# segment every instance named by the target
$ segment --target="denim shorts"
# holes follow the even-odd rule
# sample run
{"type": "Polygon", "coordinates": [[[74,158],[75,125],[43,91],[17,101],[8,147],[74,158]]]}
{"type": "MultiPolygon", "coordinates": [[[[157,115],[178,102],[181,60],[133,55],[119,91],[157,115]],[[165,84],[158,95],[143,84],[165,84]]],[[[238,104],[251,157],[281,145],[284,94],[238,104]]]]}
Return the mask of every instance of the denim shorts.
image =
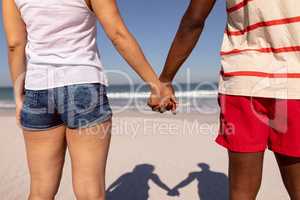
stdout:
{"type": "Polygon", "coordinates": [[[24,129],[29,130],[35,130],[39,131],[54,128],[58,126],[63,125],[71,129],[86,128],[109,120],[112,116],[112,112],[106,93],[106,86],[99,83],[90,83],[86,84],[78,84],[44,90],[25,90],[25,96],[21,116],[21,124],[24,129]]]}

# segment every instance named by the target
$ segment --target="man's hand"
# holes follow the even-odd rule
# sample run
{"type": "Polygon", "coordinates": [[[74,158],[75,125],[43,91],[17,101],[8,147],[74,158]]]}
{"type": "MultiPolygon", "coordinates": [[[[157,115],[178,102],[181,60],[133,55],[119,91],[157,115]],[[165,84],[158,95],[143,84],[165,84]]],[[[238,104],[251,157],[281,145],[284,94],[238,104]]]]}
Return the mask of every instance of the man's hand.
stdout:
{"type": "Polygon", "coordinates": [[[155,111],[163,113],[166,111],[172,111],[175,115],[175,113],[177,106],[177,102],[174,94],[174,90],[171,84],[169,83],[161,83],[161,85],[153,89],[152,88],[151,94],[148,101],[148,106],[152,108],[153,111],[155,111]]]}

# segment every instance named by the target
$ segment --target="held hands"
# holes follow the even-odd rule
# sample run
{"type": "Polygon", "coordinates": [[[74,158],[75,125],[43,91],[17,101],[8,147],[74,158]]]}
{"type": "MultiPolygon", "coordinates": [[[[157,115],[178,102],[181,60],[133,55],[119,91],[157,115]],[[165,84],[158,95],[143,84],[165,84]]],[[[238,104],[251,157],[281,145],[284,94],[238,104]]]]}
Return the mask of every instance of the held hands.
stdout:
{"type": "Polygon", "coordinates": [[[177,189],[173,189],[171,190],[166,194],[173,197],[176,196],[180,196],[180,194],[178,190],[177,189]]]}
{"type": "Polygon", "coordinates": [[[163,113],[167,111],[171,111],[174,114],[176,114],[177,103],[173,86],[172,87],[171,83],[164,83],[162,82],[157,86],[152,87],[151,92],[151,94],[148,101],[148,106],[152,108],[152,110],[158,112],[163,113]]]}

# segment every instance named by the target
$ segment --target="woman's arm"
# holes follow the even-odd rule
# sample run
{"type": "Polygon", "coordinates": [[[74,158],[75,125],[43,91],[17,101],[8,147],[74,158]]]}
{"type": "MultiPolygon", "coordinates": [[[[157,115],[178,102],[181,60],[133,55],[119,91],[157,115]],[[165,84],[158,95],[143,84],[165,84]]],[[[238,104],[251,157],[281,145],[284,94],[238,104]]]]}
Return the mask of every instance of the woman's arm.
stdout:
{"type": "Polygon", "coordinates": [[[17,119],[19,119],[19,113],[22,107],[23,100],[24,86],[25,75],[26,65],[25,48],[27,40],[26,27],[16,6],[14,0],[2,0],[2,8],[4,28],[6,34],[8,49],[8,58],[10,67],[11,77],[13,83],[15,96],[16,104],[17,119]]]}
{"type": "Polygon", "coordinates": [[[92,8],[94,12],[98,18],[106,33],[118,51],[128,63],[144,81],[150,85],[152,89],[159,88],[161,84],[156,74],[149,63],[146,59],[139,45],[135,39],[132,35],[128,30],[123,21],[121,17],[115,0],[90,0],[92,8]]]}

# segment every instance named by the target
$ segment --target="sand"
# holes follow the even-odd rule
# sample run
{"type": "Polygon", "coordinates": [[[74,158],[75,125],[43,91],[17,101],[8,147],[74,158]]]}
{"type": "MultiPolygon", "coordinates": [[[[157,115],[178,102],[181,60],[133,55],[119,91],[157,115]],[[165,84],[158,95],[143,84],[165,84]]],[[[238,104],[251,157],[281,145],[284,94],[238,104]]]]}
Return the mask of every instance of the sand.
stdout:
{"type": "MultiPolygon", "coordinates": [[[[107,169],[107,188],[119,178],[120,188],[111,193],[109,200],[197,200],[201,199],[208,200],[226,199],[227,175],[227,155],[226,150],[213,143],[218,125],[218,115],[184,114],[173,115],[151,114],[143,114],[136,112],[124,112],[114,114],[113,136],[107,169]],[[167,196],[166,191],[161,188],[159,180],[172,188],[186,178],[185,188],[180,189],[180,196],[173,197],[167,196]],[[151,166],[155,167],[153,174],[148,173],[151,166]],[[206,170],[202,171],[198,166],[199,162],[206,170]],[[139,194],[139,198],[133,198],[139,194]]],[[[0,200],[25,200],[28,192],[28,174],[25,157],[23,137],[21,131],[15,124],[13,113],[8,112],[2,113],[0,119],[1,130],[0,139],[0,200]]],[[[289,199],[281,181],[279,171],[272,153],[266,153],[263,182],[258,198],[266,200],[280,200],[289,199]]],[[[57,200],[68,200],[75,199],[72,192],[70,164],[68,155],[59,192],[57,196],[57,200]]]]}

